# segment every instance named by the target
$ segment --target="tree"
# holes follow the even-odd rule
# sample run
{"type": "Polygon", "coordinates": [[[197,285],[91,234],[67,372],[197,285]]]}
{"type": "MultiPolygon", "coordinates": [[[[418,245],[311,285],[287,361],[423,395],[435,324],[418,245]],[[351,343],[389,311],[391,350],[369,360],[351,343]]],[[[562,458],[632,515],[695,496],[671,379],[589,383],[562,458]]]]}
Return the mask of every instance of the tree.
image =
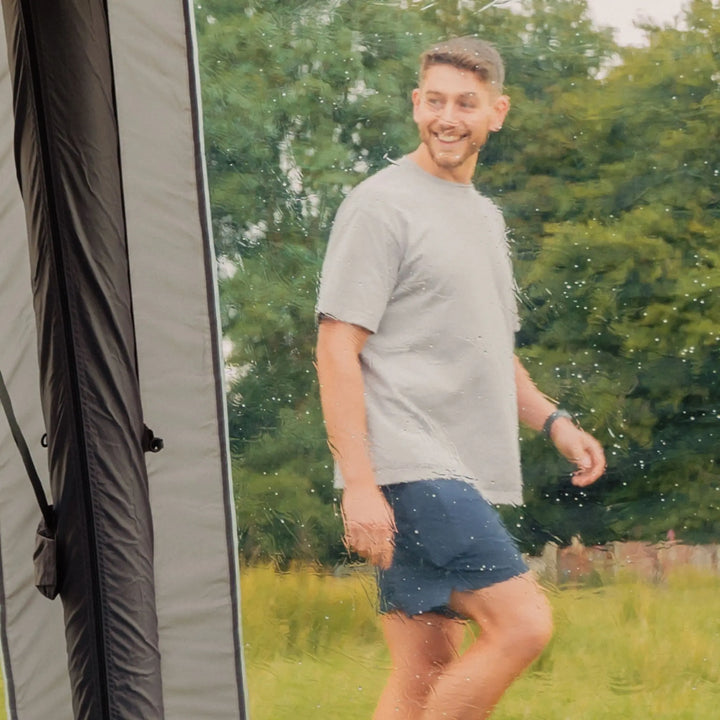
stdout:
{"type": "Polygon", "coordinates": [[[631,536],[654,539],[670,528],[689,540],[713,538],[717,521],[716,461],[718,300],[716,288],[718,188],[718,23],[716,2],[695,0],[687,7],[688,30],[648,27],[649,46],[620,50],[607,31],[592,27],[585,2],[573,0],[525,0],[520,14],[479,0],[439,0],[435,3],[310,0],[289,4],[271,0],[211,0],[197,10],[212,207],[222,279],[223,322],[233,373],[228,400],[239,493],[238,517],[247,557],[339,557],[330,470],[313,367],[315,293],[329,226],[339,202],[356,182],[417,143],[409,102],[419,52],[434,38],[475,33],[494,40],[505,58],[513,108],[504,131],[484,148],[475,181],[502,206],[509,226],[524,309],[518,348],[541,387],[579,413],[581,423],[601,437],[611,453],[608,478],[590,490],[575,491],[566,480],[569,469],[539,438],[522,437],[528,505],[505,514],[528,548],[554,536],[565,541],[578,532],[591,542],[631,536]]]}
{"type": "MultiPolygon", "coordinates": [[[[658,540],[669,528],[688,541],[716,540],[720,509],[717,465],[718,401],[717,379],[720,308],[716,242],[720,196],[718,142],[718,43],[720,24],[712,2],[693,2],[687,10],[688,31],[651,27],[649,47],[625,50],[622,61],[586,99],[585,142],[594,144],[595,173],[567,185],[568,204],[575,208],[573,222],[545,221],[533,265],[527,268],[523,283],[533,308],[526,336],[528,357],[534,359],[539,382],[571,406],[584,409],[583,422],[607,437],[612,467],[604,484],[582,494],[566,489],[567,497],[577,508],[581,503],[594,540],[629,536],[658,540]]],[[[534,508],[558,495],[529,465],[534,508]]]]}

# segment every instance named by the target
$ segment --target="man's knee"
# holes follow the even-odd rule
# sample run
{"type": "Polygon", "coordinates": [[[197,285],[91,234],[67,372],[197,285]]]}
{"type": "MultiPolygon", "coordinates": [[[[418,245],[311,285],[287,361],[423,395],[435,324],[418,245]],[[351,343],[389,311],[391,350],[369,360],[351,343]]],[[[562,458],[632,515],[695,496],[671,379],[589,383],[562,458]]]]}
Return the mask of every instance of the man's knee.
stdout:
{"type": "Polygon", "coordinates": [[[510,582],[523,591],[510,593],[502,596],[502,602],[489,601],[486,592],[463,594],[461,610],[478,623],[485,638],[496,644],[501,645],[509,655],[519,655],[531,659],[539,655],[552,637],[553,629],[552,611],[546,596],[534,582],[529,591],[527,586],[519,586],[518,580],[525,582],[527,578],[520,578],[510,582]]]}
{"type": "Polygon", "coordinates": [[[522,610],[518,614],[517,623],[514,628],[510,631],[508,640],[512,643],[518,643],[532,660],[539,655],[551,639],[553,632],[553,623],[551,607],[546,598],[542,596],[539,601],[522,610]]]}

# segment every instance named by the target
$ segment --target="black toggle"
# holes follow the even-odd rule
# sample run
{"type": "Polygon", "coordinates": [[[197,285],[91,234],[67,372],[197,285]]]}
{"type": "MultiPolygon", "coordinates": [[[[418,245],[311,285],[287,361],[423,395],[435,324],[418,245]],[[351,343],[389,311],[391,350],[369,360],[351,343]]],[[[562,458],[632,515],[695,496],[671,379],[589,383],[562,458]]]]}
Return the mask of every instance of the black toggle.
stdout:
{"type": "Polygon", "coordinates": [[[142,448],[144,452],[150,452],[157,453],[164,449],[164,439],[155,436],[152,430],[143,424],[142,448]]]}

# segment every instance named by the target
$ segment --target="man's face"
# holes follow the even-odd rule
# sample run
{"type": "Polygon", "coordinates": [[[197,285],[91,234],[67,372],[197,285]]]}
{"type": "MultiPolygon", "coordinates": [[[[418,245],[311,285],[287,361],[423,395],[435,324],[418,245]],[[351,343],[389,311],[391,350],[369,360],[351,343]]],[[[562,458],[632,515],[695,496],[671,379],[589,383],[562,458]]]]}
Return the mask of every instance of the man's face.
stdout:
{"type": "Polygon", "coordinates": [[[470,182],[475,168],[477,154],[486,141],[489,132],[500,128],[509,108],[509,100],[480,79],[475,73],[446,64],[439,64],[428,67],[419,88],[413,90],[413,116],[420,133],[419,162],[424,169],[441,178],[461,182],[470,182]]]}

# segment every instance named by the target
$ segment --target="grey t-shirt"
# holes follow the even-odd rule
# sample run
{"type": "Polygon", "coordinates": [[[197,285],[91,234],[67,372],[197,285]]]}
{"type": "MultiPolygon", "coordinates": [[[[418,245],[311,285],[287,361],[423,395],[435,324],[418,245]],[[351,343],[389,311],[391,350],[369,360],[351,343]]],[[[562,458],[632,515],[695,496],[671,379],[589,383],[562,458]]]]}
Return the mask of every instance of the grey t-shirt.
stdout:
{"type": "MultiPolygon", "coordinates": [[[[513,354],[517,317],[514,284],[502,216],[496,206],[469,185],[447,182],[424,171],[408,156],[359,184],[343,202],[335,219],[322,272],[317,312],[371,330],[361,355],[370,448],[377,483],[388,484],[434,478],[463,478],[475,483],[484,497],[491,503],[522,503],[513,354]]],[[[342,487],[342,477],[336,466],[335,485],[342,487]]]]}

